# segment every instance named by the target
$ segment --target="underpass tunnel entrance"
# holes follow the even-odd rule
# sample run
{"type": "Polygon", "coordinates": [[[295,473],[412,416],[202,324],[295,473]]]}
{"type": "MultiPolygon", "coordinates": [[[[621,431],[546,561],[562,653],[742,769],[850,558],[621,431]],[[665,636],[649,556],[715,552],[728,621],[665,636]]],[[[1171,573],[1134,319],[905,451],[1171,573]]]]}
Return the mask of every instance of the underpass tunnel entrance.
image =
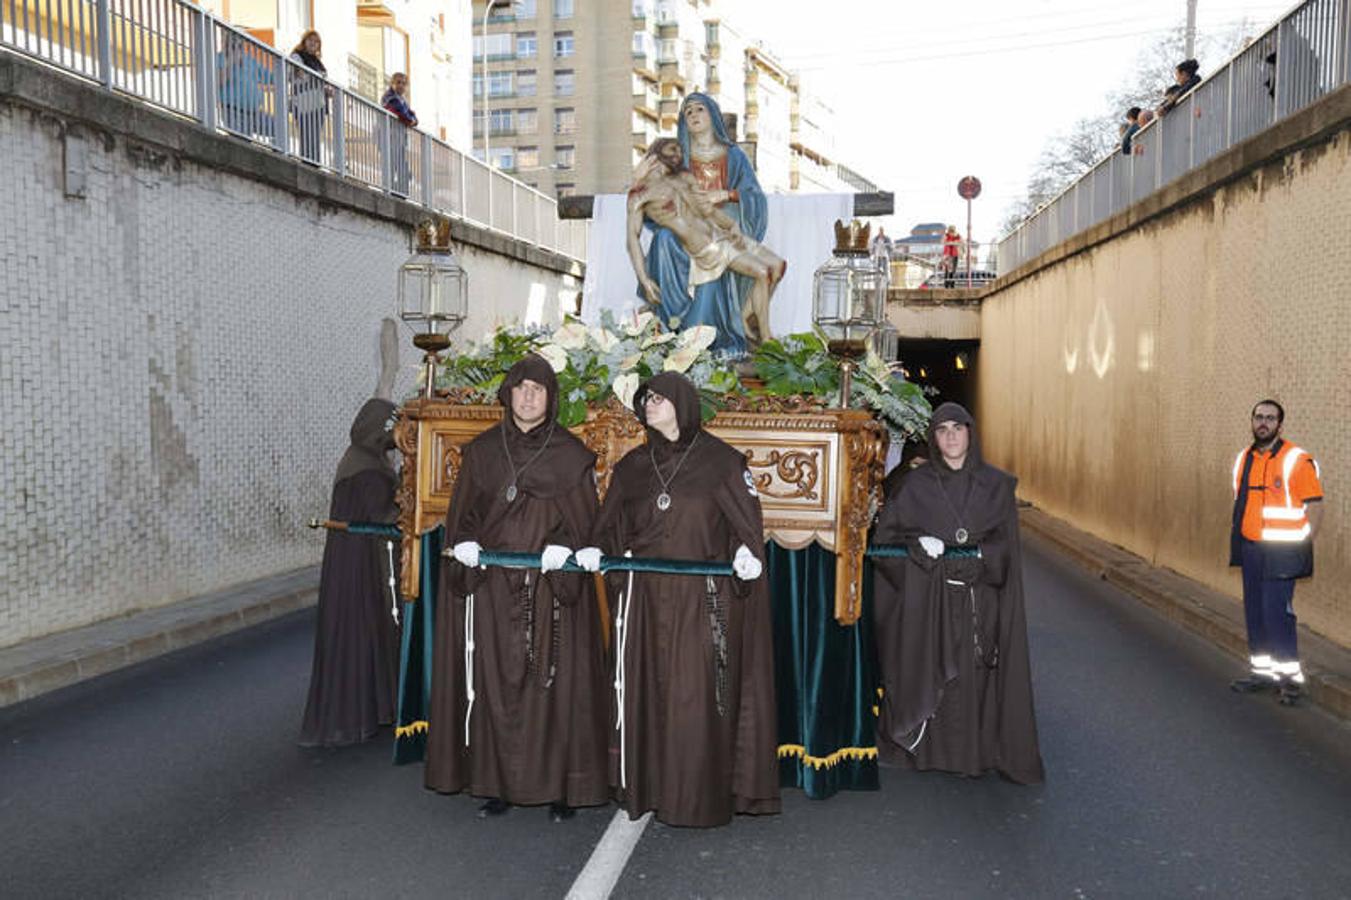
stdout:
{"type": "Polygon", "coordinates": [[[976,369],[979,347],[979,340],[921,339],[901,339],[896,343],[906,379],[926,389],[930,402],[935,407],[944,402],[956,402],[966,407],[978,421],[980,412],[976,407],[977,392],[976,369]],[[928,393],[928,388],[933,388],[937,393],[928,393]]]}

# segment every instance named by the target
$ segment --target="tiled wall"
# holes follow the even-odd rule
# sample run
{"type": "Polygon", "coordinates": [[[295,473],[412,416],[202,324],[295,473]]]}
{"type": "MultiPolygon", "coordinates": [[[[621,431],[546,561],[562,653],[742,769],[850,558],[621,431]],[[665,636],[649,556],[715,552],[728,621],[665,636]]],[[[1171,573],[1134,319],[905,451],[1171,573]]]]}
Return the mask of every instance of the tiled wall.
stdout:
{"type": "MultiPolygon", "coordinates": [[[[85,198],[66,197],[61,121],[0,102],[0,599],[0,646],[317,562],[323,539],[302,526],[310,515],[327,513],[329,488],[353,415],[375,386],[378,320],[394,310],[397,267],[409,254],[408,230],[117,140],[90,137],[85,198]]],[[[462,255],[477,302],[464,333],[476,337],[494,321],[533,313],[547,322],[577,289],[558,275],[472,249],[462,255]]],[[[402,333],[401,393],[410,390],[417,355],[402,333]]]]}

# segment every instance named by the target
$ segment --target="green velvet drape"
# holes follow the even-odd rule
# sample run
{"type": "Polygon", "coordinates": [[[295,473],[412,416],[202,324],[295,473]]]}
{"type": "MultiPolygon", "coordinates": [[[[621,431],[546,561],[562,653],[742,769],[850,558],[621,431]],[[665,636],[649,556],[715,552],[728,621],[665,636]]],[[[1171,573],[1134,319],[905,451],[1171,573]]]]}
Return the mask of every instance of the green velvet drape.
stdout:
{"type": "Polygon", "coordinates": [[[878,774],[875,737],[876,667],[872,622],[871,573],[865,572],[862,615],[854,626],[839,626],[834,617],[834,586],[836,563],[834,554],[816,544],[790,551],[771,542],[766,546],[775,632],[775,660],[781,785],[801,788],[810,798],[823,799],[842,789],[878,789],[878,774]]]}
{"type": "Polygon", "coordinates": [[[421,556],[419,594],[415,602],[403,602],[399,687],[394,752],[394,762],[399,765],[424,760],[432,673],[435,603],[444,533],[444,526],[439,526],[421,535],[421,556]]]}

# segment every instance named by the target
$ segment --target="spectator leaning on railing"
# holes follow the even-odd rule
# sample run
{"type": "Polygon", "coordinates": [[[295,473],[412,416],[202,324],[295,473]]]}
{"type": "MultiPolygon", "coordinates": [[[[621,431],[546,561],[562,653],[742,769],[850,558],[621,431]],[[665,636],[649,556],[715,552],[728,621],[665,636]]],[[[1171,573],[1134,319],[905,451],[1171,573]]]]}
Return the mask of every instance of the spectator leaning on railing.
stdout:
{"type": "Polygon", "coordinates": [[[394,192],[407,195],[410,175],[407,159],[407,146],[410,135],[409,131],[417,126],[418,118],[407,102],[406,95],[409,83],[407,75],[403,73],[394,73],[390,78],[389,86],[380,100],[383,108],[394,115],[401,125],[391,125],[390,142],[392,188],[394,192]]]}
{"type": "Polygon", "coordinates": [[[290,78],[290,108],[299,130],[300,156],[315,165],[321,164],[322,133],[328,113],[328,100],[333,90],[326,84],[327,71],[321,59],[322,41],[317,31],[311,30],[305,32],[289,59],[303,68],[293,69],[290,78]]]}
{"type": "Polygon", "coordinates": [[[1199,63],[1194,59],[1187,59],[1177,65],[1174,70],[1175,84],[1170,86],[1165,92],[1165,96],[1159,108],[1159,115],[1164,115],[1174,107],[1182,98],[1186,94],[1200,84],[1199,63]]]}
{"type": "Polygon", "coordinates": [[[222,125],[229,130],[245,136],[260,134],[272,136],[272,116],[264,111],[265,95],[264,86],[273,84],[273,69],[261,61],[259,51],[249,47],[248,42],[240,36],[227,33],[224,45],[216,60],[218,93],[220,104],[222,125]]]}
{"type": "Polygon", "coordinates": [[[1142,112],[1140,107],[1134,106],[1126,111],[1126,122],[1122,125],[1121,140],[1121,151],[1123,155],[1130,156],[1132,151],[1132,139],[1143,123],[1139,120],[1142,112]]]}

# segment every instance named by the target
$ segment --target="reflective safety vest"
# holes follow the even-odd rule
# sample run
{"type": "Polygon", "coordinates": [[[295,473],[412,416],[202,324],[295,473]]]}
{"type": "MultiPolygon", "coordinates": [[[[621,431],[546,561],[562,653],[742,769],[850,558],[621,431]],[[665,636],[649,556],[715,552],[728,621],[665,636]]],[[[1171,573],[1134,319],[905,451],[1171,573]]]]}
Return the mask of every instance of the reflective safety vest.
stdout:
{"type": "Polygon", "coordinates": [[[1282,440],[1274,455],[1262,460],[1253,448],[1246,448],[1238,453],[1233,466],[1233,485],[1236,501],[1241,490],[1250,490],[1242,523],[1238,523],[1245,538],[1273,544],[1292,544],[1306,541],[1311,531],[1305,500],[1309,492],[1292,493],[1292,481],[1300,476],[1298,465],[1306,458],[1313,467],[1314,478],[1312,485],[1316,496],[1321,496],[1318,480],[1320,474],[1316,463],[1305,450],[1282,440]],[[1246,458],[1254,453],[1253,469],[1260,467],[1261,486],[1253,484],[1253,475],[1249,474],[1248,485],[1242,484],[1246,458]]]}

